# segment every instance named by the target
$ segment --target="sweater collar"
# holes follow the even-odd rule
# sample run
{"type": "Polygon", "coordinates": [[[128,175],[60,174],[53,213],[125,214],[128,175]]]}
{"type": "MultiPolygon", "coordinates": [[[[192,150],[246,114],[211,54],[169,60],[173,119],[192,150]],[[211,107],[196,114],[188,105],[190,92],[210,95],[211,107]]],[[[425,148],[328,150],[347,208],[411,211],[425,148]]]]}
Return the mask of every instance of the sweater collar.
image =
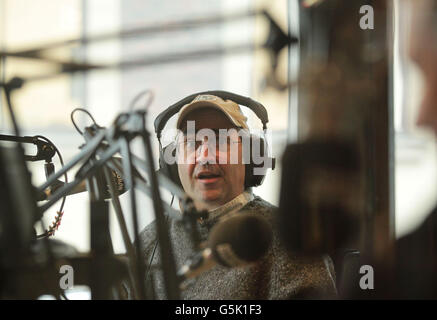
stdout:
{"type": "Polygon", "coordinates": [[[203,224],[211,225],[218,221],[221,217],[238,211],[242,208],[248,203],[254,199],[253,194],[251,190],[247,190],[242,193],[236,197],[225,204],[219,207],[212,210],[209,210],[209,214],[207,219],[201,220],[200,224],[205,225],[203,224]]]}

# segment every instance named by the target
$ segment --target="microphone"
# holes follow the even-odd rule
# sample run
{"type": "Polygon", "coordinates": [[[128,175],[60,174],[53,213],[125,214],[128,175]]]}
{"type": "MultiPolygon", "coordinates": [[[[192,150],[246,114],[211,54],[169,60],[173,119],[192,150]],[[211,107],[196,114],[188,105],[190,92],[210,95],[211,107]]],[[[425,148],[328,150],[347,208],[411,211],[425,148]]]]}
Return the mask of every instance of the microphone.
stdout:
{"type": "Polygon", "coordinates": [[[218,264],[230,268],[243,266],[261,259],[266,253],[272,241],[272,231],[269,223],[262,217],[258,215],[246,213],[238,213],[226,218],[220,222],[212,229],[207,242],[207,248],[197,254],[184,265],[178,272],[178,276],[181,282],[187,279],[193,278],[210,269],[218,264]]]}
{"type": "MultiPolygon", "coordinates": [[[[46,200],[60,188],[66,185],[71,185],[71,183],[67,183],[57,180],[55,183],[45,190],[37,195],[37,201],[42,201],[46,200]]],[[[115,182],[115,187],[119,195],[124,194],[127,190],[125,182],[121,176],[114,170],[110,170],[114,178],[115,182]]],[[[83,181],[79,184],[68,193],[67,196],[87,191],[86,183],[87,182],[83,181]]],[[[109,186],[110,185],[106,185],[106,189],[103,195],[104,199],[110,199],[111,197],[109,186]]]]}

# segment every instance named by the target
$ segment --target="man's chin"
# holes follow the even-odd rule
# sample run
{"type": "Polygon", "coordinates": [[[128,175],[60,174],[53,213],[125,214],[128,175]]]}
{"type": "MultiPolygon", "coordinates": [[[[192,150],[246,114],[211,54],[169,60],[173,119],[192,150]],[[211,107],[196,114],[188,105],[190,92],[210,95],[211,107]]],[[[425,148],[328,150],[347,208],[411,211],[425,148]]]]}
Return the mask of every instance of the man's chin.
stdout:
{"type": "Polygon", "coordinates": [[[204,201],[207,202],[215,202],[219,200],[221,194],[218,192],[201,192],[200,194],[200,198],[204,201]]]}
{"type": "Polygon", "coordinates": [[[223,194],[220,190],[204,190],[196,192],[196,194],[200,200],[201,200],[207,204],[215,204],[220,203],[222,198],[223,194]]]}

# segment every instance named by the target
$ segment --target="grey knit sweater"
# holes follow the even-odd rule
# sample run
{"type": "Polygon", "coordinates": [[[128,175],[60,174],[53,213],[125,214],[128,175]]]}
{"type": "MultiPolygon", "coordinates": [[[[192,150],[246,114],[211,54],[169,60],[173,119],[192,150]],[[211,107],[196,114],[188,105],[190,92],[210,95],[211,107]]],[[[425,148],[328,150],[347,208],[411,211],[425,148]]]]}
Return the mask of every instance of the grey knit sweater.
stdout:
{"type": "MultiPolygon", "coordinates": [[[[332,298],[336,298],[335,277],[331,259],[327,256],[309,260],[287,253],[279,241],[278,236],[274,233],[273,242],[267,254],[259,262],[243,267],[229,269],[221,266],[217,266],[196,278],[181,294],[182,299],[253,299],[332,298]]],[[[189,236],[178,222],[169,221],[169,230],[177,268],[183,265],[193,252],[189,236]]],[[[259,214],[264,217],[273,225],[273,215],[276,207],[256,196],[240,210],[259,214]]],[[[142,231],[140,235],[144,250],[144,259],[148,265],[156,240],[155,224],[151,223],[142,231]]],[[[148,281],[148,288],[154,287],[157,299],[165,299],[165,292],[163,279],[160,271],[154,271],[148,281]]],[[[225,213],[221,213],[200,223],[200,231],[202,239],[206,240],[210,230],[225,213]]],[[[157,247],[152,264],[159,266],[159,249],[157,247]]]]}

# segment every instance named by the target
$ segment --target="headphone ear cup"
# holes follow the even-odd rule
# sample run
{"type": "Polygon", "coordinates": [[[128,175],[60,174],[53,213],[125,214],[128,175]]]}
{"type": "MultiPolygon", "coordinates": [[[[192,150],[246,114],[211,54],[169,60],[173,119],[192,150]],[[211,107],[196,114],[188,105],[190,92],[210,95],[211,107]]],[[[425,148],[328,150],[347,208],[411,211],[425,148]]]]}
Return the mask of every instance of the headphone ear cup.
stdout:
{"type": "Polygon", "coordinates": [[[249,149],[250,159],[249,164],[246,164],[245,171],[245,188],[252,187],[256,187],[262,184],[265,177],[268,168],[264,166],[265,161],[265,140],[261,137],[251,134],[250,135],[250,151],[249,149]],[[255,156],[259,159],[255,162],[253,158],[255,149],[255,156]],[[255,174],[255,168],[257,168],[257,174],[255,174]],[[261,158],[264,160],[260,162],[261,158]],[[259,172],[261,169],[261,174],[259,172]]]}
{"type": "Polygon", "coordinates": [[[170,155],[172,159],[176,159],[176,143],[172,142],[161,150],[160,152],[159,159],[159,168],[158,172],[162,173],[176,184],[181,187],[182,187],[181,181],[180,181],[177,164],[176,160],[173,164],[169,164],[164,160],[166,159],[166,155],[170,155]]]}
{"type": "Polygon", "coordinates": [[[254,187],[253,174],[253,167],[251,163],[245,165],[245,189],[252,187],[254,187]]]}

